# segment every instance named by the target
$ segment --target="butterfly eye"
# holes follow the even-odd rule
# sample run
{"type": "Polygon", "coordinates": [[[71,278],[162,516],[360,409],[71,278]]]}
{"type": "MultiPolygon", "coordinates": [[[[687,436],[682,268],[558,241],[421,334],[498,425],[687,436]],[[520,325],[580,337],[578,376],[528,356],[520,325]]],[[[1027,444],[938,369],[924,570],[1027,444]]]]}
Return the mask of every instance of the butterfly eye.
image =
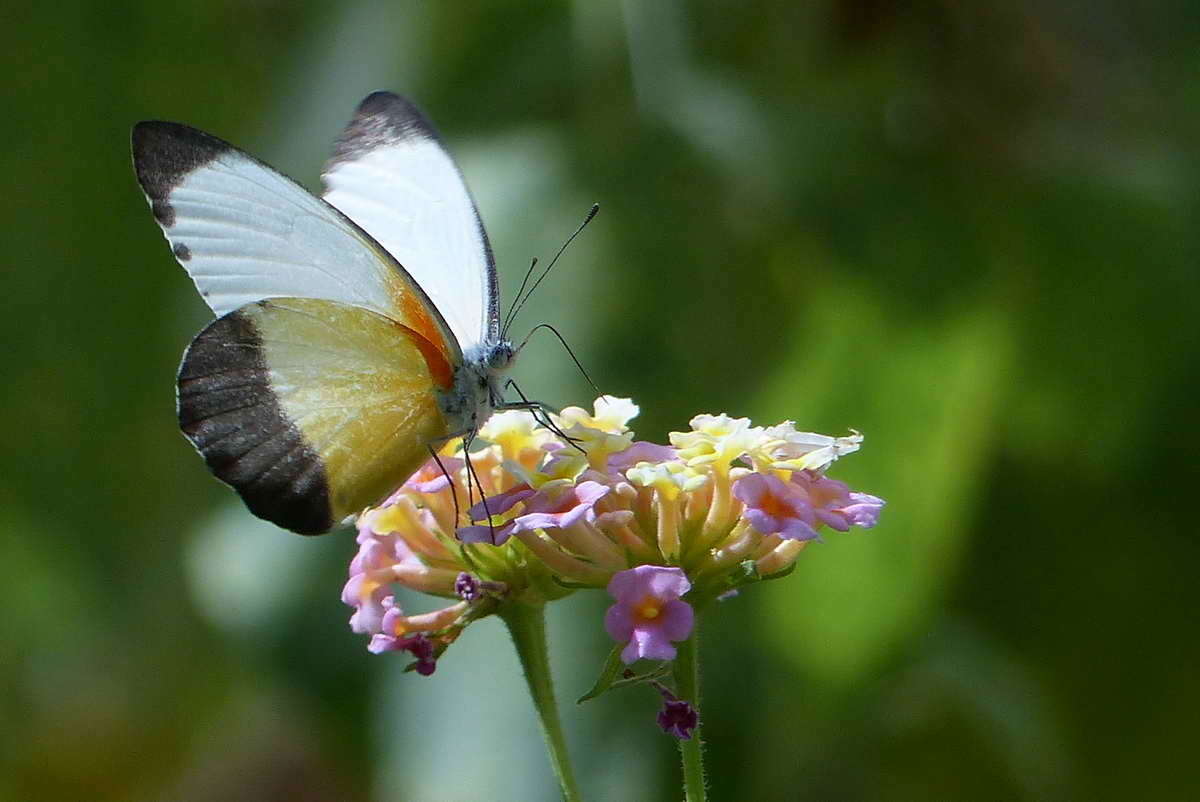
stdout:
{"type": "Polygon", "coordinates": [[[497,343],[490,349],[487,355],[486,360],[489,369],[495,371],[502,370],[508,367],[512,360],[515,354],[515,350],[511,342],[505,340],[497,343]]]}

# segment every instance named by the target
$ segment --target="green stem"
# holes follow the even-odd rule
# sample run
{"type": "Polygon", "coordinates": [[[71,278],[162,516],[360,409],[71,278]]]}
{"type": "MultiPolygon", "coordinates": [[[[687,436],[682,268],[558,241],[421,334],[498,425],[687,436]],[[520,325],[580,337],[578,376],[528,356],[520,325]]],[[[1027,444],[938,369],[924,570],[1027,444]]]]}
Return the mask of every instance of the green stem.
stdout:
{"type": "Polygon", "coordinates": [[[577,802],[581,797],[572,769],[554,695],[548,655],[543,604],[531,605],[511,602],[503,606],[499,614],[507,626],[517,651],[538,716],[553,768],[565,800],[569,802],[577,802]]]}
{"type": "MultiPolygon", "coordinates": [[[[676,691],[680,698],[687,701],[698,711],[700,701],[698,647],[698,629],[699,621],[697,616],[691,637],[677,646],[677,654],[673,662],[676,691]]],[[[701,726],[697,725],[690,739],[679,741],[686,798],[687,802],[705,802],[706,790],[702,751],[701,726]]]]}

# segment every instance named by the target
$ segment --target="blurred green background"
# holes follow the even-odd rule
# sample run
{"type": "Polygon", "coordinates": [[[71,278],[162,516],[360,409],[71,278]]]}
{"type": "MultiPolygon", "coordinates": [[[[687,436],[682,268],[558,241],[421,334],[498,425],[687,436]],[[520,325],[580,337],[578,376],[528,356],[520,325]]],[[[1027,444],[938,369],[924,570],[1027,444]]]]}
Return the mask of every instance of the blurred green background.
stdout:
{"type": "MultiPolygon", "coordinates": [[[[369,656],[338,597],[354,544],[350,533],[305,540],[256,522],[206,471],[174,425],[173,375],[183,347],[209,316],[154,225],[129,167],[128,128],[145,117],[185,121],[229,139],[310,186],[358,100],[380,87],[412,95],[438,124],[478,198],[510,299],[530,256],[549,257],[595,200],[603,207],[515,327],[555,323],[605,390],[640,402],[639,435],[659,441],[698,412],[725,412],[825,432],[864,431],[864,451],[836,464],[834,475],[890,501],[878,529],[836,536],[805,552],[793,577],[746,591],[711,614],[703,645],[709,766],[715,799],[1186,799],[1199,787],[1195,524],[1173,495],[1194,485],[1199,377],[1200,6],[1179,2],[681,2],[432,3],[135,2],[28,4],[8,9],[0,62],[5,113],[1,408],[8,423],[0,451],[0,797],[16,800],[551,800],[556,794],[512,653],[492,621],[471,628],[429,679],[400,674],[403,658],[369,656]]],[[[601,594],[573,597],[552,609],[552,654],[583,786],[590,799],[678,798],[674,745],[654,727],[655,694],[636,688],[575,708],[607,650],[601,594]]],[[[526,392],[559,404],[588,402],[591,392],[549,337],[528,347],[516,370],[526,392]]]]}

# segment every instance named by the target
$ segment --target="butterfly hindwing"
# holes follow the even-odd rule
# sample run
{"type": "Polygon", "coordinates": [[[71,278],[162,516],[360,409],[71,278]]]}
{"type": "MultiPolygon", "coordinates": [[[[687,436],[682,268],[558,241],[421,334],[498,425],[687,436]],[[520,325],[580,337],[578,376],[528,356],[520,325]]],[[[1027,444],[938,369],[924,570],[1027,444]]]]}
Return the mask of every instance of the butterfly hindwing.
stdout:
{"type": "Polygon", "coordinates": [[[215,320],[196,337],[185,355],[178,377],[179,420],[182,430],[202,454],[214,474],[237,490],[253,513],[301,534],[318,534],[388,494],[428,458],[428,444],[447,435],[421,337],[395,321],[365,309],[331,301],[299,298],[280,298],[248,304],[215,320]]]}
{"type": "Polygon", "coordinates": [[[499,338],[497,278],[489,243],[474,203],[458,169],[429,122],[410,101],[389,92],[376,92],[364,99],[340,139],[321,177],[327,188],[323,198],[351,218],[385,248],[413,276],[437,306],[464,351],[477,344],[499,338]]]}
{"type": "Polygon", "coordinates": [[[287,297],[319,298],[369,309],[415,330],[440,352],[446,364],[439,377],[448,380],[450,366],[462,358],[456,340],[423,291],[383,247],[342,213],[270,167],[216,137],[177,122],[141,122],[133,129],[132,144],[136,174],[176,257],[216,315],[221,316],[264,298],[287,297]]]}

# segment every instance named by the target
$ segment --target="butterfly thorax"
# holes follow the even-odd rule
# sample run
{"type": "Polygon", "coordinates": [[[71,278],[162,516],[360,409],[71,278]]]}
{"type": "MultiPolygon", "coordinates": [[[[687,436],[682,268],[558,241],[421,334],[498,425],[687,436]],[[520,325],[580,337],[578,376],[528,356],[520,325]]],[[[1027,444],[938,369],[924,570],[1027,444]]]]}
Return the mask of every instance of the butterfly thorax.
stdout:
{"type": "Polygon", "coordinates": [[[493,342],[481,343],[464,353],[464,361],[454,370],[452,387],[448,390],[439,392],[439,406],[446,420],[450,436],[457,436],[476,431],[482,426],[502,399],[501,376],[511,365],[516,352],[512,343],[506,339],[493,342]]]}

